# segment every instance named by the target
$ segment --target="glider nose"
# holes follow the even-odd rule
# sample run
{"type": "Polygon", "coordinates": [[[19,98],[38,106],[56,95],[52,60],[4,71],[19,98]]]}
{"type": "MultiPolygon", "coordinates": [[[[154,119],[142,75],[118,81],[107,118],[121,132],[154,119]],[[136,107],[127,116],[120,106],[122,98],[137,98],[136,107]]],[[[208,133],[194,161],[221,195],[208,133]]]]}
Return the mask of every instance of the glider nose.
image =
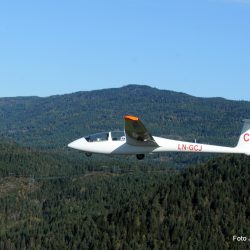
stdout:
{"type": "Polygon", "coordinates": [[[85,143],[87,142],[85,138],[80,138],[82,139],[78,139],[68,144],[68,147],[75,149],[81,150],[85,143]]]}
{"type": "Polygon", "coordinates": [[[69,142],[68,147],[69,147],[74,149],[76,145],[76,141],[74,141],[70,143],[69,142]]]}

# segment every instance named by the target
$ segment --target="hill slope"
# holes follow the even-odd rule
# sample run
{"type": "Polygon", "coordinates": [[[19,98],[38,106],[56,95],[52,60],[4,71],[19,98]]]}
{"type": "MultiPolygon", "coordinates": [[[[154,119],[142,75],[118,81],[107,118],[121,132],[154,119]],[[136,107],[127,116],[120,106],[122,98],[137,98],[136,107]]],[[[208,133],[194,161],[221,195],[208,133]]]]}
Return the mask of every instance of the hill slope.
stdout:
{"type": "Polygon", "coordinates": [[[0,129],[2,136],[11,138],[23,144],[43,148],[61,148],[74,139],[86,134],[113,129],[123,129],[123,120],[122,118],[124,114],[132,114],[140,116],[153,134],[167,136],[171,138],[176,138],[188,140],[198,139],[198,141],[213,143],[230,144],[236,143],[241,127],[241,119],[250,117],[250,102],[236,101],[231,101],[220,98],[199,98],[180,93],[153,88],[146,86],[129,85],[121,88],[108,89],[92,91],[82,92],[58,96],[53,96],[45,98],[33,97],[0,98],[0,116],[1,118],[0,129]]]}
{"type": "MultiPolygon", "coordinates": [[[[190,249],[240,249],[246,249],[247,243],[232,242],[233,235],[250,236],[250,168],[249,157],[241,156],[234,157],[226,156],[211,161],[205,164],[179,172],[162,171],[158,172],[147,172],[137,171],[130,173],[92,172],[85,175],[77,175],[67,178],[45,179],[35,179],[31,181],[25,177],[10,177],[0,178],[0,249],[23,249],[27,248],[66,249],[190,249]]],[[[22,163],[28,170],[35,163],[41,166],[46,162],[47,166],[53,168],[60,160],[55,161],[53,155],[41,158],[39,153],[33,153],[32,160],[24,156],[21,148],[12,151],[16,152],[11,162],[8,157],[2,157],[0,161],[0,169],[7,168],[18,165],[22,158],[22,163]]],[[[65,164],[69,166],[69,172],[75,172],[69,163],[65,164]]]]}

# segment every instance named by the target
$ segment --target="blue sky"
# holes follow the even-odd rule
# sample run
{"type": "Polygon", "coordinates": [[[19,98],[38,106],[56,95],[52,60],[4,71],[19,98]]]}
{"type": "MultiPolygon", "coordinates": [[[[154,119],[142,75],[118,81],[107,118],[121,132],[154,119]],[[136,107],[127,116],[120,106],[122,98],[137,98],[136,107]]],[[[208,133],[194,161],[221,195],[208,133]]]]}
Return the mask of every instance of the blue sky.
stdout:
{"type": "Polygon", "coordinates": [[[21,0],[0,1],[0,96],[27,96],[31,95],[46,96],[88,90],[123,86],[129,84],[144,84],[163,89],[168,89],[205,97],[219,96],[231,99],[244,100],[250,100],[250,0],[177,0],[173,1],[163,0],[111,0],[73,1],[55,0],[31,1],[21,0]]]}

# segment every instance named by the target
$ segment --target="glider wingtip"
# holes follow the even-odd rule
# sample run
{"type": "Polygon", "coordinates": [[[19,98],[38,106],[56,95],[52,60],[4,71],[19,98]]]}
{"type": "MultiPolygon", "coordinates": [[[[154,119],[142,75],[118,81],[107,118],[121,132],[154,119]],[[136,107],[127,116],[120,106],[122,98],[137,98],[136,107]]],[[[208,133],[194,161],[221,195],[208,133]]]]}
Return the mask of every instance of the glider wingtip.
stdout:
{"type": "Polygon", "coordinates": [[[123,117],[125,118],[124,119],[128,120],[137,121],[139,120],[139,118],[135,116],[127,115],[123,117]]]}

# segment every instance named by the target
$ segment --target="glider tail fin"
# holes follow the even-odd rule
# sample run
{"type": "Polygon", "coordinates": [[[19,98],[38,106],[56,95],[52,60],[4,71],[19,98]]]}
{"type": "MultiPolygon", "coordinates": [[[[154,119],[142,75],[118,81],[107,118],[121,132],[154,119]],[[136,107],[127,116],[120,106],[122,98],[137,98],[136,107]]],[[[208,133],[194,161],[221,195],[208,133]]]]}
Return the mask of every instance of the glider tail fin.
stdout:
{"type": "Polygon", "coordinates": [[[250,155],[250,119],[245,119],[244,122],[243,128],[241,134],[236,148],[241,152],[246,154],[249,155],[250,155]]]}

